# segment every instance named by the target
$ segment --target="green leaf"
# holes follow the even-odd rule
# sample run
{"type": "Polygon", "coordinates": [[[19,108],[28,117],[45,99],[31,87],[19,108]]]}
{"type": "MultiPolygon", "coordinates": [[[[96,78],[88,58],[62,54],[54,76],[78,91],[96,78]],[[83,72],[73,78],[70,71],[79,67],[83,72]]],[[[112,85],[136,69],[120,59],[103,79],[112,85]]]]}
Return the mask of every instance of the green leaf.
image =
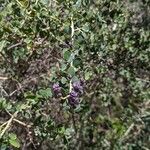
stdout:
{"type": "Polygon", "coordinates": [[[61,83],[65,84],[67,81],[67,80],[64,76],[63,78],[62,76],[61,83]]]}
{"type": "Polygon", "coordinates": [[[10,139],[17,139],[17,138],[16,134],[12,133],[10,133],[9,136],[10,139]]]}
{"type": "Polygon", "coordinates": [[[70,66],[67,72],[68,72],[69,75],[74,76],[75,75],[75,71],[74,67],[70,66]]]}
{"type": "Polygon", "coordinates": [[[52,97],[52,92],[50,88],[46,88],[48,89],[43,89],[39,90],[38,94],[44,98],[52,97]]]}
{"type": "Polygon", "coordinates": [[[44,5],[48,5],[49,1],[50,0],[40,0],[42,4],[43,3],[44,5]]]}
{"type": "Polygon", "coordinates": [[[65,71],[66,67],[67,69],[67,64],[63,63],[61,65],[61,71],[65,71]]]}
{"type": "Polygon", "coordinates": [[[89,78],[92,76],[92,72],[91,71],[87,71],[86,73],[85,71],[85,80],[91,79],[89,78]]]}
{"type": "Polygon", "coordinates": [[[75,5],[74,4],[75,9],[81,7],[82,1],[83,0],[78,0],[75,5]]]}
{"type": "Polygon", "coordinates": [[[9,143],[13,146],[17,148],[20,148],[20,144],[19,140],[16,135],[16,134],[11,133],[10,135],[9,133],[9,143]]]}
{"type": "Polygon", "coordinates": [[[61,127],[58,131],[60,134],[64,134],[65,132],[65,127],[61,127]]]}
{"type": "Polygon", "coordinates": [[[89,24],[87,23],[83,26],[82,30],[83,28],[83,31],[88,32],[89,30],[89,24]]]}
{"type": "Polygon", "coordinates": [[[10,139],[9,142],[11,145],[17,148],[20,148],[20,145],[19,140],[15,139],[16,140],[10,139]]]}
{"type": "Polygon", "coordinates": [[[71,52],[67,50],[67,51],[64,52],[64,58],[66,61],[69,60],[70,56],[71,56],[71,52]]]}
{"type": "Polygon", "coordinates": [[[73,65],[73,66],[77,68],[78,67],[82,65],[82,62],[80,58],[76,58],[75,60],[74,58],[73,65]]]}
{"type": "Polygon", "coordinates": [[[6,40],[5,42],[4,40],[0,42],[0,53],[6,45],[6,40]]]}
{"type": "Polygon", "coordinates": [[[7,145],[6,144],[2,144],[0,148],[2,149],[0,150],[7,150],[7,145]]]}
{"type": "Polygon", "coordinates": [[[7,107],[6,100],[7,99],[1,98],[0,99],[0,109],[6,108],[7,107]]]}

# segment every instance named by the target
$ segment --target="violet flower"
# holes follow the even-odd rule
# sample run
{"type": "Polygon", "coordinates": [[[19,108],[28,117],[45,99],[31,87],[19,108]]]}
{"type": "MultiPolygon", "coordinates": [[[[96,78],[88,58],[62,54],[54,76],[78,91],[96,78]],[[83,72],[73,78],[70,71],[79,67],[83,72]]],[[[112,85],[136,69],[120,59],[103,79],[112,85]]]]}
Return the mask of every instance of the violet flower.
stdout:
{"type": "Polygon", "coordinates": [[[82,81],[82,83],[79,81],[75,81],[77,82],[74,82],[72,86],[73,86],[73,88],[75,91],[80,93],[81,95],[83,92],[83,85],[82,87],[83,83],[82,81]]]}
{"type": "Polygon", "coordinates": [[[61,88],[58,83],[54,83],[52,87],[53,91],[56,95],[60,95],[61,93],[61,88]]]}
{"type": "Polygon", "coordinates": [[[77,92],[75,91],[71,91],[69,95],[68,101],[71,106],[76,107],[76,105],[80,104],[79,103],[79,97],[77,92]]]}

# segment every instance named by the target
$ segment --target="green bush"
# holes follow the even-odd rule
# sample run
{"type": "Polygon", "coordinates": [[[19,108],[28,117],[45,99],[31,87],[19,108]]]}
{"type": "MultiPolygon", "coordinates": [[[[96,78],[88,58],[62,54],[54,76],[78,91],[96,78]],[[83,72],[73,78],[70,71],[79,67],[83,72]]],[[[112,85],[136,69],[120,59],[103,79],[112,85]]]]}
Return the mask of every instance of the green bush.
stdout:
{"type": "Polygon", "coordinates": [[[40,150],[61,149],[68,150],[73,149],[98,150],[102,149],[127,150],[146,150],[150,149],[149,144],[150,140],[149,136],[150,114],[149,108],[150,104],[150,94],[149,90],[150,84],[149,78],[150,62],[149,52],[150,48],[150,9],[148,0],[139,1],[99,0],[5,0],[0,0],[0,84],[0,150],[14,149],[31,150],[36,149],[40,150]],[[71,95],[72,100],[78,99],[78,103],[71,105],[70,100],[70,93],[74,87],[73,83],[77,82],[83,79],[84,85],[77,85],[79,96],[71,95]],[[56,83],[61,87],[61,94],[58,87],[51,87],[56,83]]]}

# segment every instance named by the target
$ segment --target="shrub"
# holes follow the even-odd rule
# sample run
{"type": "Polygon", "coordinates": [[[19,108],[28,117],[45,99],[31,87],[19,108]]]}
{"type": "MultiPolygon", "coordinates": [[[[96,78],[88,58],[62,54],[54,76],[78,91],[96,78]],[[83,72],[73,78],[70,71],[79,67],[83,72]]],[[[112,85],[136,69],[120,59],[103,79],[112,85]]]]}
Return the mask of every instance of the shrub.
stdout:
{"type": "Polygon", "coordinates": [[[41,150],[58,149],[84,149],[88,150],[111,149],[117,150],[132,149],[149,149],[149,94],[149,71],[150,67],[149,62],[150,36],[149,32],[150,26],[149,5],[149,1],[138,1],[98,0],[94,1],[88,0],[30,0],[1,0],[0,7],[0,59],[0,70],[3,77],[0,78],[1,84],[0,88],[1,92],[0,105],[0,150],[15,149],[37,149],[41,150]]]}

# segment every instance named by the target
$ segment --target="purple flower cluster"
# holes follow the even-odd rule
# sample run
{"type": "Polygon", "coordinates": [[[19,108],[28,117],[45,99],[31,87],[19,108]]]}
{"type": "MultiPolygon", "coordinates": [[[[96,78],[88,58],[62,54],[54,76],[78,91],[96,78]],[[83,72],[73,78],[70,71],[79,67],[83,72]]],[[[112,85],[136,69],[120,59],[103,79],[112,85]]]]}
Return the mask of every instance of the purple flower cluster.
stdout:
{"type": "Polygon", "coordinates": [[[54,83],[52,87],[53,91],[56,96],[61,96],[61,88],[59,84],[58,83],[54,83]]]}
{"type": "Polygon", "coordinates": [[[77,81],[72,84],[73,89],[70,93],[69,96],[68,101],[71,106],[76,107],[79,103],[79,95],[82,94],[83,94],[83,86],[84,82],[82,79],[81,81],[77,81]]]}
{"type": "Polygon", "coordinates": [[[75,106],[79,104],[79,97],[77,92],[73,91],[71,91],[69,95],[68,101],[70,105],[75,107],[75,106]]]}
{"type": "Polygon", "coordinates": [[[73,83],[73,87],[74,91],[79,92],[81,95],[83,92],[83,87],[80,81],[77,81],[73,83]]]}
{"type": "MultiPolygon", "coordinates": [[[[84,81],[82,80],[74,82],[72,84],[72,91],[69,93],[68,102],[72,107],[76,107],[79,103],[79,97],[82,93],[83,95],[83,89],[84,81]]],[[[57,97],[58,97],[62,96],[61,89],[60,85],[58,83],[54,83],[52,87],[54,95],[57,97]]]]}

